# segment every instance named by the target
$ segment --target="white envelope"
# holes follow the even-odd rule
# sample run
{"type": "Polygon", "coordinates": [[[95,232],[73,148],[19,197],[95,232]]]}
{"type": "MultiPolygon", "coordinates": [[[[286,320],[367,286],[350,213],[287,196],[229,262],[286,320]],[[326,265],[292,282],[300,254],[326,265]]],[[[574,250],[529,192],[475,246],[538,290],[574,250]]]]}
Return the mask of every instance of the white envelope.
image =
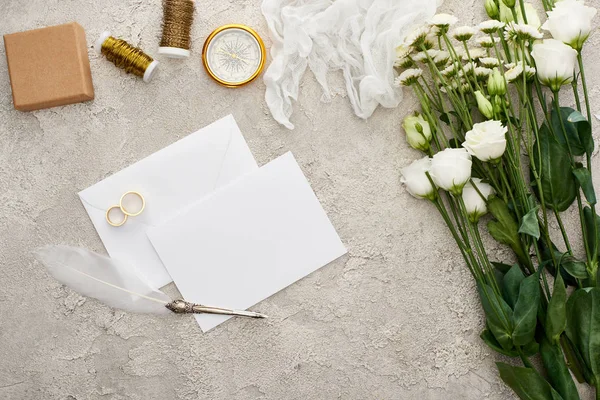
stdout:
{"type": "Polygon", "coordinates": [[[152,285],[159,288],[173,281],[155,251],[146,234],[146,230],[172,218],[216,189],[258,168],[254,159],[233,117],[229,115],[128,167],[79,193],[80,198],[109,254],[135,269],[152,285]],[[118,203],[122,194],[129,191],[137,191],[145,197],[146,207],[142,214],[136,217],[130,217],[126,223],[119,227],[110,226],[105,219],[106,210],[111,206],[118,203]]]}
{"type": "MultiPolygon", "coordinates": [[[[346,253],[345,248],[292,154],[287,153],[256,171],[215,192],[183,213],[161,226],[148,229],[148,235],[184,298],[189,301],[212,306],[245,310],[346,253]]],[[[216,315],[194,315],[203,331],[211,329],[230,318],[216,315]]]]}

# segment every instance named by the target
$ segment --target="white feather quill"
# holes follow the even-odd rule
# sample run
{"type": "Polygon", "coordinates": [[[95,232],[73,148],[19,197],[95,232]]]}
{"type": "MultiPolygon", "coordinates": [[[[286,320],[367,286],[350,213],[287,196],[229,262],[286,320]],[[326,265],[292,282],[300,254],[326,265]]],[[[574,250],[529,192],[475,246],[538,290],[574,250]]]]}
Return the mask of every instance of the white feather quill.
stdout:
{"type": "Polygon", "coordinates": [[[117,261],[105,256],[80,248],[58,245],[60,246],[47,246],[37,249],[34,254],[38,261],[45,265],[51,275],[59,281],[82,295],[97,299],[111,307],[131,312],[138,313],[168,314],[169,310],[164,306],[172,301],[169,296],[149,286],[146,281],[117,261]]]}
{"type": "Polygon", "coordinates": [[[35,257],[47,268],[50,274],[60,282],[84,296],[95,298],[111,307],[137,313],[168,314],[169,310],[175,313],[202,313],[243,316],[254,318],[266,318],[265,314],[249,311],[245,311],[206,306],[192,303],[181,300],[173,300],[162,292],[152,287],[141,277],[118,261],[85,249],[61,245],[47,246],[37,249],[34,253],[35,257]]]}

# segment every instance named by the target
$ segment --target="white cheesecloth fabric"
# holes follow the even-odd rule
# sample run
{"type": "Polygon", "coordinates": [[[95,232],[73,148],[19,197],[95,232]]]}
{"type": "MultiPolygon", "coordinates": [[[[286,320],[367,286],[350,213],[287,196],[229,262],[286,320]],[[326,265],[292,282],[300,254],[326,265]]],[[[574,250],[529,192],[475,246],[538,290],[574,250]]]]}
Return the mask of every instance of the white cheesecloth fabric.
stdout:
{"type": "Polygon", "coordinates": [[[271,50],[272,62],[264,74],[266,89],[265,100],[275,120],[289,129],[295,128],[289,119],[292,114],[292,100],[297,100],[301,78],[308,65],[323,89],[322,101],[331,101],[327,78],[328,71],[342,70],[348,97],[357,116],[364,119],[370,117],[379,104],[385,107],[396,107],[402,99],[401,90],[394,87],[394,63],[396,56],[395,49],[412,29],[434,15],[443,0],[263,0],[262,11],[268,24],[273,44],[271,50]]]}

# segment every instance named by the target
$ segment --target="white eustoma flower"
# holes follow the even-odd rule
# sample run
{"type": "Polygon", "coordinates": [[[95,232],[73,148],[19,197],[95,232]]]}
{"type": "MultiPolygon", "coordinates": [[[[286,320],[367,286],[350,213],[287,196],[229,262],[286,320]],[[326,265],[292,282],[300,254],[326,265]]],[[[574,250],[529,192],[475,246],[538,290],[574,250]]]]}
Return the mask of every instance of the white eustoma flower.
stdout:
{"type": "Polygon", "coordinates": [[[528,80],[532,80],[535,76],[537,72],[537,71],[535,68],[528,66],[525,67],[525,72],[527,79],[528,80]]]}
{"type": "Polygon", "coordinates": [[[436,189],[432,186],[431,182],[427,176],[426,173],[430,171],[432,162],[429,157],[425,157],[414,161],[408,166],[401,169],[401,181],[404,185],[409,193],[413,196],[420,199],[427,199],[434,200],[437,194],[436,189]]]}
{"type": "Polygon", "coordinates": [[[494,37],[487,36],[483,36],[476,39],[477,44],[486,49],[489,49],[494,47],[495,43],[497,43],[498,39],[494,37]]]}
{"type": "Polygon", "coordinates": [[[428,58],[434,59],[437,54],[438,54],[439,50],[434,49],[430,49],[428,50],[419,52],[411,58],[415,61],[420,62],[424,62],[428,60],[428,58]]]}
{"type": "Polygon", "coordinates": [[[410,146],[417,150],[428,152],[430,148],[430,143],[432,139],[432,134],[430,124],[421,115],[417,114],[418,115],[410,115],[403,120],[402,126],[405,131],[407,140],[410,146]]]}
{"type": "Polygon", "coordinates": [[[484,182],[479,178],[473,178],[464,186],[462,196],[469,219],[471,222],[476,223],[481,217],[487,213],[487,201],[495,192],[492,186],[484,182]]]}
{"type": "Polygon", "coordinates": [[[548,18],[542,27],[542,29],[549,31],[555,39],[559,40],[579,51],[589,36],[592,28],[591,22],[597,12],[596,8],[585,6],[583,1],[571,0],[564,0],[556,2],[553,9],[547,13],[548,18]]]}
{"type": "Polygon", "coordinates": [[[484,67],[476,67],[474,71],[477,78],[477,79],[482,80],[487,79],[492,73],[492,69],[484,67]]]}
{"type": "Polygon", "coordinates": [[[514,82],[521,76],[523,72],[523,68],[522,64],[515,65],[515,64],[510,65],[509,63],[510,68],[505,73],[505,79],[510,83],[514,82]]]}
{"type": "Polygon", "coordinates": [[[576,50],[560,41],[555,39],[547,39],[533,45],[533,50],[531,54],[535,60],[538,78],[541,83],[549,87],[555,92],[559,91],[561,86],[572,82],[578,53],[576,50]]]}
{"type": "Polygon", "coordinates": [[[418,49],[422,48],[421,47],[427,39],[430,32],[430,27],[426,26],[420,26],[412,31],[412,32],[408,34],[404,41],[406,45],[418,49]]]}
{"type": "Polygon", "coordinates": [[[447,67],[442,71],[441,72],[442,75],[447,78],[451,78],[455,77],[458,73],[458,68],[456,64],[452,64],[447,67]]]}
{"type": "Polygon", "coordinates": [[[428,22],[431,25],[441,28],[447,28],[452,25],[456,24],[457,21],[458,23],[458,18],[452,15],[443,13],[442,13],[434,15],[428,22]]]}
{"type": "Polygon", "coordinates": [[[517,43],[521,41],[539,40],[544,37],[538,29],[530,25],[511,23],[506,26],[504,35],[506,40],[510,43],[517,43]]]}
{"type": "Polygon", "coordinates": [[[491,34],[496,32],[500,29],[504,28],[506,24],[503,22],[496,20],[488,20],[483,22],[482,22],[478,25],[478,29],[482,32],[487,34],[491,34]]]}
{"type": "Polygon", "coordinates": [[[452,32],[452,36],[457,40],[463,42],[467,41],[473,37],[476,33],[475,29],[469,26],[460,26],[462,27],[458,27],[452,32]]]}
{"type": "Polygon", "coordinates": [[[435,64],[439,67],[445,66],[448,62],[450,59],[450,53],[447,51],[442,50],[438,51],[433,60],[435,64]]]}
{"type": "Polygon", "coordinates": [[[468,54],[466,51],[462,56],[463,61],[468,61],[469,59],[476,60],[487,56],[487,52],[482,48],[470,48],[468,54]]]}
{"type": "Polygon", "coordinates": [[[500,121],[491,120],[480,123],[474,124],[473,129],[467,132],[465,136],[465,141],[462,145],[469,153],[484,162],[499,160],[506,150],[506,140],[505,135],[508,130],[500,121]]]}
{"type": "Polygon", "coordinates": [[[435,184],[439,187],[450,192],[455,195],[460,195],[465,184],[470,179],[472,163],[470,154],[464,149],[448,148],[435,154],[432,159],[430,174],[435,184]]]}
{"type": "Polygon", "coordinates": [[[410,86],[418,81],[418,78],[422,77],[423,71],[418,68],[411,68],[413,69],[408,69],[402,72],[398,78],[396,78],[395,83],[398,86],[410,86]]]}
{"type": "Polygon", "coordinates": [[[536,9],[531,3],[525,2],[523,5],[525,9],[525,15],[527,22],[525,21],[522,14],[521,7],[516,7],[517,11],[517,21],[521,24],[526,24],[538,29],[541,27],[541,21],[538,14],[536,9]]]}
{"type": "Polygon", "coordinates": [[[395,66],[399,66],[403,64],[407,58],[409,58],[410,55],[412,51],[411,47],[405,44],[401,44],[395,48],[396,54],[395,66]]]}
{"type": "MultiPolygon", "coordinates": [[[[473,62],[469,62],[465,64],[464,63],[463,69],[464,73],[468,74],[476,68],[476,66],[473,62]]],[[[462,75],[462,71],[460,71],[461,73],[461,77],[462,75]]]]}
{"type": "Polygon", "coordinates": [[[479,59],[479,63],[484,67],[488,68],[492,68],[496,67],[500,65],[500,61],[496,58],[492,57],[485,57],[479,59]]]}

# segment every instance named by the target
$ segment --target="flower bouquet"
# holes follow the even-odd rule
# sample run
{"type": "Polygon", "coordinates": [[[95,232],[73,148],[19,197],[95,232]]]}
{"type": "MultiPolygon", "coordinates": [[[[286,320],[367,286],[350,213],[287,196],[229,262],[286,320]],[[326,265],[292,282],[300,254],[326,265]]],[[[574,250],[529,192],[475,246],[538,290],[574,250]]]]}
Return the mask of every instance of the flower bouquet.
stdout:
{"type": "Polygon", "coordinates": [[[476,284],[487,322],[480,338],[495,352],[520,360],[523,366],[497,362],[500,377],[522,399],[580,399],[574,379],[596,388],[596,398],[600,400],[600,282],[598,271],[600,218],[595,207],[597,202],[592,179],[591,157],[594,149],[591,114],[582,53],[596,10],[580,0],[543,0],[537,6],[544,9],[547,18],[543,25],[534,5],[521,0],[485,0],[485,10],[491,19],[473,27],[453,27],[458,19],[448,14],[437,14],[427,24],[414,30],[397,49],[398,85],[412,88],[421,105],[421,111],[406,118],[403,123],[408,144],[426,155],[401,170],[402,181],[410,195],[431,202],[446,223],[476,284]],[[480,230],[486,229],[493,239],[509,247],[514,255],[511,260],[492,260],[486,251],[480,230]],[[574,204],[579,215],[576,241],[568,235],[561,215],[574,204]],[[561,106],[561,95],[572,91],[576,108],[561,106]],[[485,225],[479,221],[489,212],[485,225]]]}

